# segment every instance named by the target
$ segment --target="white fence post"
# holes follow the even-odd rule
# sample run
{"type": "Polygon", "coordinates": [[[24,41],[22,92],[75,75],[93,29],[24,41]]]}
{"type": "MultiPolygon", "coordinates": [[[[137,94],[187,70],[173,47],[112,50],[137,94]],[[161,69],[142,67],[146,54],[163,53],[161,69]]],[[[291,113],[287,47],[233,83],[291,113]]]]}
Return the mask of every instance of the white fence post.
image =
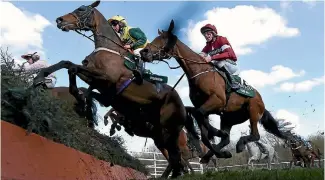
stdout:
{"type": "Polygon", "coordinates": [[[204,173],[203,168],[203,164],[200,164],[200,169],[202,175],[204,173]]]}
{"type": "MultiPolygon", "coordinates": [[[[144,154],[154,154],[154,157],[152,158],[146,158],[137,156],[137,160],[138,159],[143,162],[153,162],[153,164],[151,163],[150,165],[146,165],[146,168],[150,169],[149,172],[151,177],[155,177],[156,178],[161,175],[162,175],[163,170],[167,167],[168,163],[169,162],[165,159],[159,159],[159,155],[163,155],[161,153],[157,152],[137,152],[140,153],[140,156],[144,154]],[[166,162],[166,164],[161,163],[163,162],[166,162]],[[158,160],[160,162],[157,164],[158,160]]],[[[190,161],[188,162],[192,165],[196,165],[196,167],[193,167],[194,171],[198,172],[199,171],[202,175],[204,172],[204,166],[198,162],[190,161]],[[197,166],[198,164],[199,166],[199,167],[197,166]]],[[[217,171],[226,169],[237,168],[246,168],[247,166],[247,164],[243,164],[241,165],[221,166],[217,167],[217,171]]],[[[276,163],[270,163],[273,165],[277,165],[276,169],[281,168],[281,169],[286,168],[287,168],[290,162],[280,162],[276,163]]],[[[262,167],[268,164],[253,164],[257,167],[262,167]]],[[[324,166],[324,159],[321,159],[322,163],[322,166],[324,166]]],[[[132,152],[128,152],[132,155],[135,154],[132,152]]],[[[319,161],[317,160],[315,160],[315,163],[319,161]]]]}
{"type": "Polygon", "coordinates": [[[156,158],[156,153],[154,151],[153,155],[154,153],[154,167],[155,175],[155,179],[157,176],[157,171],[156,158]]]}

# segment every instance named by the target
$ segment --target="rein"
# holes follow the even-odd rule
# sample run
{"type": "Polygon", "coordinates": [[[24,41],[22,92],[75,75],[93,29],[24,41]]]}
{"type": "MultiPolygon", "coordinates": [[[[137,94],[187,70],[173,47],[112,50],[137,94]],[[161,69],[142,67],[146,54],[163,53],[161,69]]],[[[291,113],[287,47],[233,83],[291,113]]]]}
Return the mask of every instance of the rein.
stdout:
{"type": "MultiPolygon", "coordinates": [[[[98,33],[96,27],[90,27],[87,25],[87,21],[89,21],[90,15],[95,12],[94,11],[92,7],[91,9],[82,14],[80,18],[79,18],[75,12],[69,13],[76,18],[77,22],[77,26],[80,30],[85,29],[88,29],[94,32],[94,34],[89,36],[87,36],[79,31],[79,30],[75,30],[77,33],[85,37],[93,42],[95,42],[94,40],[90,38],[96,34],[97,36],[101,36],[109,40],[118,46],[123,48],[124,49],[125,49],[123,45],[122,45],[110,38],[104,35],[98,33]]],[[[118,52],[114,50],[108,48],[102,47],[98,47],[92,52],[97,52],[101,50],[102,50],[113,53],[122,57],[126,59],[131,62],[132,62],[132,60],[118,52]]],[[[161,60],[158,60],[158,64],[161,61],[167,64],[170,69],[177,69],[181,67],[180,65],[175,67],[171,67],[167,61],[161,59],[161,60]]],[[[173,91],[179,83],[184,76],[186,74],[184,73],[178,80],[174,86],[172,87],[171,91],[173,91]]],[[[197,63],[203,64],[207,64],[204,62],[198,62],[184,58],[181,59],[183,59],[197,63]]],[[[159,49],[158,53],[159,59],[160,59],[161,55],[160,53],[162,49],[163,48],[159,48],[153,44],[153,45],[159,49]]],[[[203,74],[207,72],[203,72],[196,75],[189,79],[191,79],[203,74]]],[[[166,59],[170,59],[172,56],[167,53],[166,54],[170,57],[166,59]]],[[[176,57],[180,58],[179,56],[176,57]]],[[[209,72],[211,71],[206,71],[209,72]]]]}
{"type": "Polygon", "coordinates": [[[299,146],[295,148],[291,147],[292,150],[296,150],[302,147],[302,145],[299,146]]]}
{"type": "MultiPolygon", "coordinates": [[[[101,36],[109,40],[118,46],[124,49],[125,49],[124,46],[110,38],[104,35],[98,33],[97,29],[95,27],[91,27],[87,26],[87,21],[89,21],[90,16],[93,12],[94,14],[94,10],[95,9],[91,8],[92,9],[86,12],[79,18],[76,14],[75,12],[69,13],[70,14],[76,18],[77,22],[77,26],[80,30],[82,29],[88,29],[94,32],[94,34],[87,36],[79,31],[79,30],[74,30],[74,31],[92,41],[92,42],[96,42],[94,40],[89,37],[91,37],[95,35],[95,32],[97,36],[101,36]],[[84,18],[82,22],[81,19],[81,18],[84,18]]],[[[100,50],[108,50],[108,51],[119,55],[122,57],[124,56],[120,54],[120,53],[110,49],[102,47],[103,49],[100,50]]],[[[97,49],[99,49],[98,47],[97,49]]]]}
{"type": "MultiPolygon", "coordinates": [[[[174,67],[170,67],[168,63],[164,60],[161,58],[163,58],[161,51],[164,51],[165,47],[167,43],[168,42],[165,42],[163,47],[159,47],[154,44],[150,44],[152,45],[158,49],[157,53],[152,53],[151,49],[149,46],[150,51],[153,56],[158,54],[159,60],[156,61],[161,61],[166,63],[169,67],[171,69],[176,69],[180,67],[181,66],[174,67]]],[[[166,56],[167,55],[166,59],[170,59],[172,57],[182,59],[186,61],[191,62],[197,64],[210,64],[206,62],[201,62],[194,60],[182,57],[174,53],[174,51],[172,51],[172,54],[165,52],[166,56]]],[[[189,78],[189,79],[193,79],[203,74],[210,72],[214,72],[217,70],[213,69],[209,69],[211,70],[205,70],[207,71],[200,72],[189,78]]],[[[183,77],[185,72],[179,80],[183,77]]]]}

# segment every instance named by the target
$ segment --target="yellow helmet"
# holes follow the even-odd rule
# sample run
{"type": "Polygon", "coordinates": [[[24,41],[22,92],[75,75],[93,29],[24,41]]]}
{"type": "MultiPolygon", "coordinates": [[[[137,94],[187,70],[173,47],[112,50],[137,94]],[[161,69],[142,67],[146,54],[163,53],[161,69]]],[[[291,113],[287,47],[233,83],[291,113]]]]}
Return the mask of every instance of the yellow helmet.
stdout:
{"type": "Polygon", "coordinates": [[[124,23],[126,26],[127,24],[127,23],[124,17],[119,15],[118,15],[111,17],[108,21],[110,24],[112,21],[116,21],[124,23]]]}

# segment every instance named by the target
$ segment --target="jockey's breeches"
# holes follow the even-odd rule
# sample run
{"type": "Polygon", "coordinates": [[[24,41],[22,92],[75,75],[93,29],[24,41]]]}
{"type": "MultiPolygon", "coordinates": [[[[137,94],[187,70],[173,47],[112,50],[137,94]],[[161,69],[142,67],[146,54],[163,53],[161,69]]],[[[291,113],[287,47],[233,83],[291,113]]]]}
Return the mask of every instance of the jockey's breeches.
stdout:
{"type": "Polygon", "coordinates": [[[226,70],[232,75],[239,75],[239,69],[234,61],[230,60],[231,59],[228,59],[220,61],[216,61],[212,64],[214,64],[219,68],[225,67],[226,70]]]}
{"type": "Polygon", "coordinates": [[[135,49],[133,52],[134,54],[140,57],[141,57],[140,52],[142,49],[145,49],[143,48],[137,48],[139,49],[135,49]]]}

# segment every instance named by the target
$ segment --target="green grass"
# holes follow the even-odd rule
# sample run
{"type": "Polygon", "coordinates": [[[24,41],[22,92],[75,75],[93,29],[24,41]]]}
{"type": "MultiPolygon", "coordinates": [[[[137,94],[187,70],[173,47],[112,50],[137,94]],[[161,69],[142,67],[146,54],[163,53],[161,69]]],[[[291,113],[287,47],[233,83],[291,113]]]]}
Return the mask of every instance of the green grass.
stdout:
{"type": "Polygon", "coordinates": [[[248,170],[242,171],[235,171],[213,172],[208,172],[204,174],[197,174],[193,175],[189,174],[179,178],[176,179],[179,180],[216,180],[234,180],[238,179],[243,180],[324,180],[324,169],[322,168],[314,168],[312,169],[295,169],[289,170],[285,169],[281,170],[270,170],[272,171],[264,170],[258,170],[252,171],[248,170]]]}

